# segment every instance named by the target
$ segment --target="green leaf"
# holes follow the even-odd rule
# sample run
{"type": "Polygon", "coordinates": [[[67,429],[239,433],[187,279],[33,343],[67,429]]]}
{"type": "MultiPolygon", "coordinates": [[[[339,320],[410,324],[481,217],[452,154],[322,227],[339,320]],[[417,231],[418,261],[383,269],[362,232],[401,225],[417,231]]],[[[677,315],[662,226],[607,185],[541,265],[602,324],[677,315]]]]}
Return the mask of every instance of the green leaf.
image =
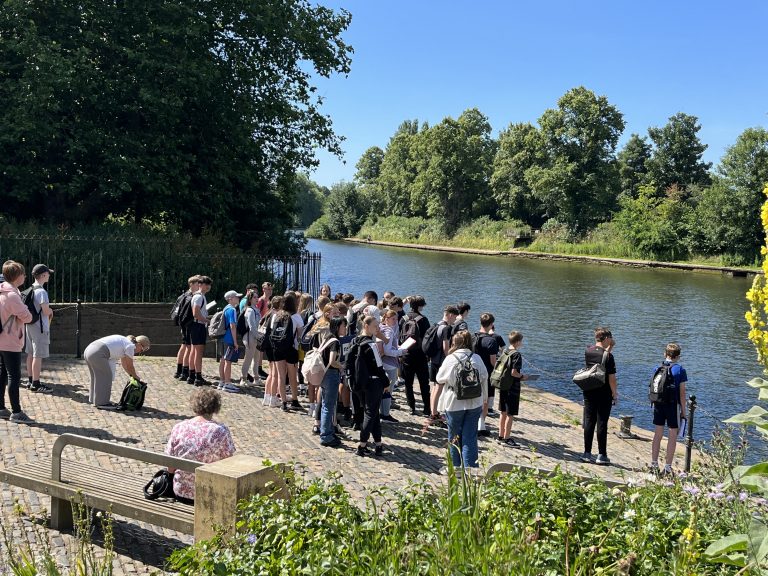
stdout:
{"type": "Polygon", "coordinates": [[[768,421],[764,420],[763,418],[768,412],[760,406],[753,406],[748,412],[738,414],[726,420],[725,423],[738,424],[768,425],[768,421]]]}
{"type": "Polygon", "coordinates": [[[764,388],[761,388],[758,398],[760,400],[768,400],[768,387],[764,388]]]}
{"type": "Polygon", "coordinates": [[[703,554],[710,559],[714,557],[722,556],[731,552],[740,551],[746,551],[750,540],[746,534],[733,534],[722,538],[710,544],[703,554]]]}
{"type": "Polygon", "coordinates": [[[764,523],[753,519],[750,525],[748,537],[749,536],[750,552],[758,563],[764,562],[768,556],[768,526],[764,523]]]}

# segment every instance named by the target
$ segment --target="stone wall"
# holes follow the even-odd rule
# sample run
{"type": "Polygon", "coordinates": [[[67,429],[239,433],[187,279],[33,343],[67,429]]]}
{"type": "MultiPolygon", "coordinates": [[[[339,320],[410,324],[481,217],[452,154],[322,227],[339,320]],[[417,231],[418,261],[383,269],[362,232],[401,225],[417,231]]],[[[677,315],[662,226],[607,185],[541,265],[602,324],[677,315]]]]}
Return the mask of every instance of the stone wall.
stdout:
{"type": "MultiPolygon", "coordinates": [[[[135,304],[85,303],[81,305],[80,353],[94,340],[110,334],[135,335],[143,334],[149,337],[152,345],[148,355],[161,356],[176,356],[180,342],[180,331],[169,318],[172,303],[135,304]]],[[[76,355],[77,316],[75,304],[53,304],[54,316],[51,328],[51,354],[76,355]]],[[[209,342],[206,348],[206,357],[216,356],[214,342],[209,342]]]]}

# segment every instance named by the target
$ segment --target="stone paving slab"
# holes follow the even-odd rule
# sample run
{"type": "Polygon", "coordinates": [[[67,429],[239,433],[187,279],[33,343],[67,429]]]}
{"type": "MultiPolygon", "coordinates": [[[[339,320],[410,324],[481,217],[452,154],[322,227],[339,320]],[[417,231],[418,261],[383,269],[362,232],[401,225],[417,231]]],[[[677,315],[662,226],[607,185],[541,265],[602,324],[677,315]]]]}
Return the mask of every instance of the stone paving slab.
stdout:
{"type": "MultiPolygon", "coordinates": [[[[311,433],[312,422],[306,413],[262,406],[263,387],[259,384],[243,387],[244,394],[223,394],[222,410],[217,419],[230,427],[238,451],[278,462],[298,462],[309,479],[337,472],[349,492],[362,502],[369,489],[386,486],[397,490],[414,481],[444,482],[438,471],[445,463],[447,440],[446,429],[425,427],[424,418],[410,415],[410,411],[393,410],[398,423],[383,422],[385,452],[382,458],[359,457],[355,455],[356,435],[350,428],[343,449],[320,448],[319,437],[311,433]]],[[[125,413],[98,410],[86,403],[90,376],[83,360],[56,356],[45,361],[42,380],[53,385],[54,393],[45,395],[21,390],[22,407],[35,422],[20,425],[0,419],[0,466],[7,468],[15,464],[50,459],[52,445],[59,433],[74,433],[162,452],[173,424],[192,416],[188,403],[193,387],[172,378],[175,358],[140,358],[136,364],[140,375],[149,385],[143,412],[125,413]]],[[[613,418],[609,427],[609,453],[614,465],[606,467],[583,464],[577,459],[582,450],[581,405],[538,389],[524,386],[519,417],[513,425],[513,434],[524,446],[518,450],[494,442],[499,418],[488,418],[492,438],[480,438],[481,466],[486,467],[498,462],[513,462],[550,469],[557,466],[578,474],[620,480],[636,475],[649,459],[651,432],[635,429],[637,440],[618,439],[619,421],[613,418]]],[[[117,519],[114,530],[118,555],[114,563],[115,574],[146,574],[159,570],[172,550],[192,543],[192,537],[131,520],[117,519]]],[[[0,521],[10,524],[16,500],[32,514],[43,514],[50,504],[49,497],[0,483],[2,511],[0,521]]],[[[65,450],[65,457],[151,478],[154,466],[70,447],[65,450]]],[[[72,544],[71,534],[47,530],[53,541],[56,555],[72,544]]],[[[119,367],[111,399],[118,401],[126,376],[119,367]]],[[[217,371],[214,362],[206,358],[204,372],[211,377],[217,371]]],[[[395,395],[395,401],[406,407],[402,390],[395,395]]],[[[681,468],[683,452],[679,449],[677,466],[681,468]]]]}

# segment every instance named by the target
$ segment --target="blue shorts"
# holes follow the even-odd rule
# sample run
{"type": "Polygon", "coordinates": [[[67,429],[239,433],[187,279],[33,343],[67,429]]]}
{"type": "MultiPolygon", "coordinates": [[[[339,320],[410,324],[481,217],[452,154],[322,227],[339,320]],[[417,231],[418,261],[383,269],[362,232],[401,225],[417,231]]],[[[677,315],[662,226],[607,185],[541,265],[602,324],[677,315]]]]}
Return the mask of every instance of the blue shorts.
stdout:
{"type": "Polygon", "coordinates": [[[666,425],[671,429],[677,429],[679,426],[679,407],[678,403],[666,403],[662,404],[653,404],[653,424],[657,426],[662,426],[666,425]]]}
{"type": "Polygon", "coordinates": [[[225,349],[224,353],[222,357],[225,361],[228,361],[233,363],[237,363],[239,359],[239,350],[233,346],[227,345],[225,349]]]}

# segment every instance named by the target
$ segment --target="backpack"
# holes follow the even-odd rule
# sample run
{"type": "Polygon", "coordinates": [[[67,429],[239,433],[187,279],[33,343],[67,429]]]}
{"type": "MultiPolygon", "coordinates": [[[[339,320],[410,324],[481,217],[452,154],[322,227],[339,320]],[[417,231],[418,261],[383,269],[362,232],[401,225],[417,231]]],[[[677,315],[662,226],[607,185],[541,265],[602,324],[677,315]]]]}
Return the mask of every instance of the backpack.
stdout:
{"type": "Polygon", "coordinates": [[[246,320],[246,312],[248,308],[246,307],[243,311],[239,313],[237,320],[236,327],[237,336],[242,338],[248,333],[250,329],[246,320]]]}
{"type": "Polygon", "coordinates": [[[471,334],[472,349],[474,353],[479,354],[480,346],[483,337],[489,337],[495,340],[494,336],[486,332],[476,332],[471,334]]]}
{"type": "Polygon", "coordinates": [[[597,389],[607,384],[607,377],[605,365],[609,354],[608,350],[605,350],[600,363],[592,365],[591,367],[585,367],[578,370],[574,375],[572,379],[575,384],[583,391],[589,391],[597,389]]]}
{"type": "Polygon", "coordinates": [[[305,324],[305,327],[299,342],[300,342],[300,348],[309,353],[312,349],[312,345],[311,344],[313,336],[311,333],[313,327],[317,320],[317,317],[313,314],[309,316],[309,317],[305,324]]]}
{"type": "Polygon", "coordinates": [[[671,397],[675,387],[671,364],[661,364],[655,371],[649,385],[649,392],[648,396],[651,403],[658,404],[670,403],[674,401],[671,397]]]}
{"type": "Polygon", "coordinates": [[[215,313],[208,326],[208,334],[210,338],[220,339],[224,336],[228,328],[225,321],[223,309],[215,313]]]}
{"type": "Polygon", "coordinates": [[[513,383],[514,379],[511,374],[512,370],[510,369],[511,359],[515,351],[513,350],[505,349],[497,361],[491,374],[490,379],[491,385],[501,391],[506,391],[510,389],[513,383]]]}
{"type": "Polygon", "coordinates": [[[144,402],[147,385],[146,383],[139,381],[131,377],[123,390],[119,404],[119,410],[126,411],[137,411],[141,409],[144,402]]]}
{"type": "Polygon", "coordinates": [[[458,400],[466,400],[478,398],[482,396],[482,384],[479,372],[471,360],[471,354],[466,356],[462,359],[455,352],[454,355],[458,361],[453,371],[451,380],[449,381],[450,387],[454,392],[458,400]]]}
{"type": "Polygon", "coordinates": [[[357,379],[358,371],[357,361],[361,356],[361,346],[359,337],[352,340],[352,341],[346,354],[345,361],[345,379],[348,386],[353,392],[358,392],[362,387],[362,379],[357,379]]]}
{"type": "Polygon", "coordinates": [[[409,316],[405,316],[403,319],[398,341],[399,345],[403,343],[409,338],[413,338],[418,342],[421,336],[419,329],[418,322],[423,316],[419,314],[419,315],[413,317],[409,316]]]}
{"type": "Polygon", "coordinates": [[[423,351],[428,358],[433,359],[439,356],[442,350],[442,340],[440,337],[440,328],[443,326],[448,326],[445,321],[442,320],[436,324],[431,325],[424,335],[421,345],[423,351]]]}
{"type": "Polygon", "coordinates": [[[195,319],[192,312],[192,299],[193,295],[188,292],[184,292],[177,299],[170,316],[175,325],[185,328],[195,319]]]}
{"type": "Polygon", "coordinates": [[[40,311],[36,307],[34,296],[36,289],[33,285],[21,292],[21,297],[23,302],[27,307],[32,315],[32,320],[28,323],[30,326],[36,323],[40,322],[40,329],[43,330],[40,311]]]}
{"type": "Polygon", "coordinates": [[[319,348],[312,348],[305,356],[301,371],[306,383],[320,387],[328,368],[324,363],[323,358],[323,352],[328,346],[334,342],[338,342],[338,339],[331,337],[326,340],[319,348]]]}
{"type": "Polygon", "coordinates": [[[289,350],[293,347],[294,339],[294,334],[293,323],[290,316],[287,315],[278,319],[274,326],[268,332],[268,345],[275,357],[281,357],[286,355],[289,350]]]}

